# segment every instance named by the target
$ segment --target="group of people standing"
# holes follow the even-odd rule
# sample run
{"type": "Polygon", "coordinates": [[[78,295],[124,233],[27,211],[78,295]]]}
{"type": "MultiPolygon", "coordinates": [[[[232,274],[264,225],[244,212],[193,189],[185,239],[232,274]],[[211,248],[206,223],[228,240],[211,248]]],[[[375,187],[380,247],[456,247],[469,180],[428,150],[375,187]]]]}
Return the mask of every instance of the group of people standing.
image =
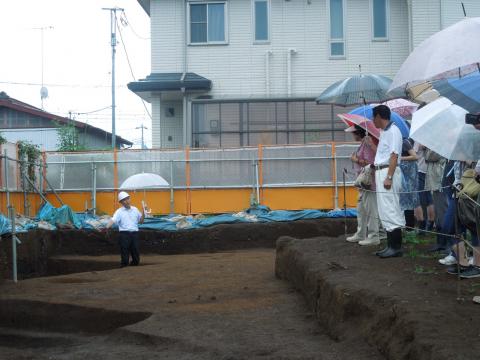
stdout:
{"type": "MultiPolygon", "coordinates": [[[[475,164],[456,161],[448,161],[430,149],[409,139],[403,138],[399,128],[390,120],[391,114],[390,109],[383,104],[373,108],[373,120],[375,127],[381,129],[379,140],[369,135],[362,127],[355,125],[347,129],[360,144],[357,150],[351,157],[357,177],[356,185],[359,189],[359,196],[357,204],[357,231],[353,236],[347,237],[347,241],[365,246],[372,245],[379,245],[382,239],[387,238],[387,247],[375,254],[381,258],[389,258],[402,256],[403,231],[414,231],[420,236],[430,233],[436,233],[436,243],[430,250],[446,255],[438,261],[445,266],[457,264],[460,254],[456,254],[455,221],[459,224],[460,230],[469,231],[474,254],[478,245],[476,223],[480,223],[478,216],[478,205],[467,198],[479,196],[474,191],[462,197],[462,181],[465,182],[465,171],[475,164]]],[[[477,262],[473,255],[469,264],[461,268],[462,276],[466,278],[480,276],[480,255],[477,262]]],[[[452,273],[458,273],[457,267],[447,269],[452,273]]],[[[477,169],[477,180],[480,180],[480,163],[477,169]]],[[[480,183],[476,183],[480,194],[480,183]]]]}
{"type": "Polygon", "coordinates": [[[358,223],[357,232],[352,236],[346,239],[350,242],[357,242],[361,245],[378,245],[384,236],[387,240],[387,247],[375,254],[382,258],[387,258],[401,256],[402,229],[405,225],[405,217],[400,206],[400,192],[405,179],[399,166],[401,164],[403,141],[402,135],[399,129],[390,119],[391,113],[389,108],[385,105],[379,105],[373,109],[373,120],[375,127],[382,130],[378,141],[367,135],[365,130],[358,126],[354,126],[347,130],[352,131],[355,139],[362,141],[356,153],[352,154],[352,160],[357,170],[359,178],[360,193],[357,205],[358,215],[358,223]]]}

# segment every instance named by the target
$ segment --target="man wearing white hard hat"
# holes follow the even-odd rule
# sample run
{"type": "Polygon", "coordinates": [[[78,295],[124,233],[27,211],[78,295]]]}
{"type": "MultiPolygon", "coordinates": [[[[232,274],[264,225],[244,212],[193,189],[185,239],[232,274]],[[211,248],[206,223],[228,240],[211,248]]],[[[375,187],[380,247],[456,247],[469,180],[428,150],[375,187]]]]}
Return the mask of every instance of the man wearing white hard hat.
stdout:
{"type": "Polygon", "coordinates": [[[119,228],[119,241],[121,256],[121,268],[130,265],[128,264],[135,266],[139,264],[140,259],[138,241],[139,233],[138,224],[143,223],[145,215],[144,209],[141,214],[138,209],[130,204],[130,197],[127,192],[121,191],[118,195],[118,201],[121,203],[122,207],[116,210],[110,222],[107,226],[108,230],[113,224],[117,224],[119,228]],[[130,254],[132,259],[129,264],[129,260],[130,254]]]}

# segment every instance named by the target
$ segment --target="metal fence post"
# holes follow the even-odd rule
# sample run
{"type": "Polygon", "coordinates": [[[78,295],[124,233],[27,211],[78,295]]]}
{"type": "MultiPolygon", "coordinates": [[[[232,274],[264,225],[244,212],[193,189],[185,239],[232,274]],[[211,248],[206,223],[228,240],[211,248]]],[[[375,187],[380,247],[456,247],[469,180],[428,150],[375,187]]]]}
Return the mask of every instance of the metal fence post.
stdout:
{"type": "Polygon", "coordinates": [[[4,164],[5,182],[5,188],[7,200],[7,208],[11,207],[10,206],[10,197],[9,186],[8,175],[9,177],[8,168],[8,160],[7,151],[5,148],[4,153],[4,164]]]}
{"type": "Polygon", "coordinates": [[[96,165],[92,160],[91,164],[92,176],[92,182],[91,201],[91,205],[93,213],[93,215],[96,215],[96,170],[96,165]]]}
{"type": "Polygon", "coordinates": [[[24,205],[23,203],[24,209],[24,214],[25,216],[29,216],[28,206],[27,191],[27,183],[26,179],[27,175],[26,166],[22,166],[24,167],[21,167],[22,171],[22,179],[23,189],[23,193],[24,205]]]}
{"type": "Polygon", "coordinates": [[[173,164],[173,160],[170,160],[170,215],[173,215],[174,213],[174,191],[173,164]]]}
{"type": "Polygon", "coordinates": [[[11,226],[12,246],[12,270],[13,280],[16,284],[17,280],[17,271],[17,244],[21,243],[19,239],[17,238],[16,233],[16,229],[15,220],[16,216],[14,207],[9,206],[8,210],[8,214],[11,222],[11,226]]]}
{"type": "Polygon", "coordinates": [[[333,166],[332,173],[333,171],[332,178],[332,179],[334,183],[334,209],[338,209],[338,201],[339,197],[338,190],[337,168],[337,161],[335,144],[333,142],[332,145],[332,154],[333,166]]]}
{"type": "Polygon", "coordinates": [[[256,195],[256,204],[259,205],[260,203],[260,199],[259,180],[259,164],[257,159],[255,162],[255,177],[256,195]]]}

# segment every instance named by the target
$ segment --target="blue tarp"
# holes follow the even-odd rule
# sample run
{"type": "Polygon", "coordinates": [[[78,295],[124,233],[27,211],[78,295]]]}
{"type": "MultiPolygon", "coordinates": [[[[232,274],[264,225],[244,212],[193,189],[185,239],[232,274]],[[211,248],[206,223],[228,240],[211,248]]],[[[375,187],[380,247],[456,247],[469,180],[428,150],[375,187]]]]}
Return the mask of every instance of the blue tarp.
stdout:
{"type": "MultiPolygon", "coordinates": [[[[0,235],[11,233],[12,228],[10,219],[6,217],[2,214],[0,214],[0,235]]],[[[33,222],[24,225],[23,226],[19,225],[16,226],[16,232],[25,232],[31,229],[37,228],[37,224],[33,222]]]]}
{"type": "Polygon", "coordinates": [[[59,208],[55,208],[49,203],[45,203],[39,211],[36,218],[39,221],[46,221],[55,226],[58,224],[70,224],[78,228],[82,228],[82,223],[78,217],[78,215],[72,211],[72,210],[68,205],[64,205],[59,208]]]}
{"type": "MultiPolygon", "coordinates": [[[[140,228],[145,229],[171,231],[177,231],[183,229],[196,229],[220,224],[280,222],[310,219],[331,218],[356,217],[356,209],[324,211],[318,210],[286,211],[282,210],[271,211],[267,206],[258,206],[237,214],[223,214],[214,216],[197,218],[189,216],[181,217],[184,227],[177,227],[177,222],[173,216],[154,218],[146,218],[144,224],[140,225],[140,228]]],[[[50,203],[46,203],[42,207],[36,217],[35,221],[28,223],[23,226],[17,225],[16,232],[23,232],[37,227],[38,222],[45,221],[49,223],[54,227],[61,225],[70,224],[79,229],[94,229],[88,221],[99,219],[91,214],[79,213],[74,213],[70,207],[66,205],[59,208],[53,207],[50,203]]],[[[6,234],[11,232],[11,221],[0,213],[0,235],[6,234]]]]}
{"type": "MultiPolygon", "coordinates": [[[[288,211],[283,210],[271,211],[266,207],[262,206],[255,208],[249,209],[245,211],[246,216],[238,216],[238,214],[223,214],[215,216],[198,219],[191,217],[186,218],[190,226],[186,229],[193,229],[211,226],[221,224],[244,223],[261,222],[259,223],[272,222],[280,222],[300,220],[326,218],[335,218],[352,217],[356,217],[357,213],[355,209],[339,210],[326,211],[316,210],[288,211]]],[[[165,217],[161,218],[145,219],[144,223],[139,228],[155,230],[178,231],[176,223],[168,220],[171,217],[165,217]]]]}

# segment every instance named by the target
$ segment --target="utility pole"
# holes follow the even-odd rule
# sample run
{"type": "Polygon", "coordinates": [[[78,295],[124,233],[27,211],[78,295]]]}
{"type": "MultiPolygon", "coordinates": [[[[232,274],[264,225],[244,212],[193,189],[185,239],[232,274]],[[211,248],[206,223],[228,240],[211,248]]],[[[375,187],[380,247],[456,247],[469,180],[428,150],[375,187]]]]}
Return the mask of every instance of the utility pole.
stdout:
{"type": "Polygon", "coordinates": [[[138,127],[134,128],[137,129],[141,129],[141,147],[142,149],[146,149],[147,148],[144,141],[144,129],[148,129],[142,122],[142,125],[138,127]]]}
{"type": "Polygon", "coordinates": [[[115,48],[117,43],[116,36],[116,28],[117,22],[116,11],[124,11],[124,8],[115,7],[113,8],[102,8],[102,10],[106,10],[110,11],[111,19],[111,36],[112,58],[112,84],[111,88],[112,92],[112,149],[116,149],[116,142],[115,121],[115,112],[116,114],[115,105],[115,56],[116,50],[115,48]]]}

